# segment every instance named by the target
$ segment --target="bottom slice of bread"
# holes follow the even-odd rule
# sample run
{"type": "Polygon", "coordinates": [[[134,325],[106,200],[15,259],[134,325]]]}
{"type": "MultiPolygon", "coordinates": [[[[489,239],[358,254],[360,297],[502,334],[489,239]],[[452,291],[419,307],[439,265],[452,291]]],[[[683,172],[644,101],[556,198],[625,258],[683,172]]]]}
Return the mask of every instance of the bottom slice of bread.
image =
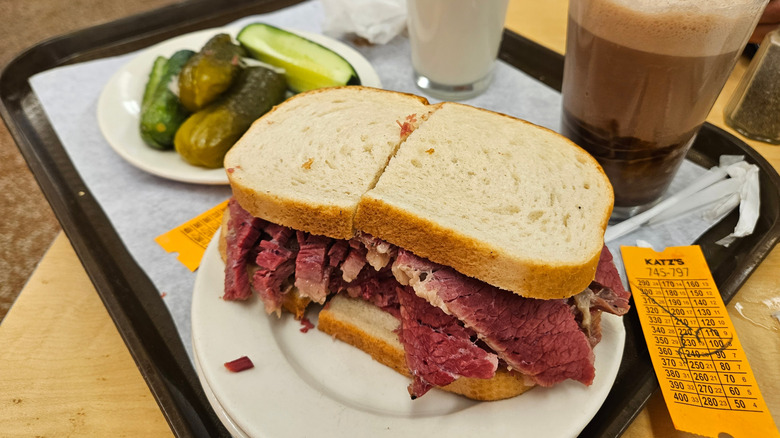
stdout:
{"type": "MultiPolygon", "coordinates": [[[[319,314],[318,329],[369,354],[377,361],[408,377],[412,377],[406,365],[404,349],[396,333],[400,323],[395,317],[375,306],[360,299],[353,299],[340,294],[333,297],[319,314]]],[[[472,399],[485,401],[498,400],[514,397],[532,388],[534,386],[527,384],[522,374],[510,371],[505,366],[500,366],[492,379],[482,379],[461,377],[450,384],[440,388],[446,391],[462,395],[472,399]]]]}

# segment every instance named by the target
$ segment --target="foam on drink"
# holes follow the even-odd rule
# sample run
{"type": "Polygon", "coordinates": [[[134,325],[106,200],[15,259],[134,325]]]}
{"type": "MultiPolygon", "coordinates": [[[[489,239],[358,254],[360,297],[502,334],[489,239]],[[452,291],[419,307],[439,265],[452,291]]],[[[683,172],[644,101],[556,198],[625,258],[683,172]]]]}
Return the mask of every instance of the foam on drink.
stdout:
{"type": "Polygon", "coordinates": [[[569,16],[595,35],[608,40],[620,42],[624,46],[643,51],[676,56],[708,56],[736,51],[743,47],[745,29],[754,27],[764,5],[754,0],[670,0],[594,0],[587,2],[571,2],[569,16]]]}

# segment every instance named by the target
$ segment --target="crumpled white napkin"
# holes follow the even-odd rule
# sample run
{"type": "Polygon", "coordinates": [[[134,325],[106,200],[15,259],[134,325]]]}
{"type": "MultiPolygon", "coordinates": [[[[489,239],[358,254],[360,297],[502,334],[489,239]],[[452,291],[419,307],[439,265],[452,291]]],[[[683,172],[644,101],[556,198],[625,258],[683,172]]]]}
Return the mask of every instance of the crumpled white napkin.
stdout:
{"type": "Polygon", "coordinates": [[[611,241],[636,229],[645,224],[656,224],[679,216],[702,206],[711,205],[704,214],[704,218],[715,223],[739,205],[740,216],[734,232],[716,242],[723,246],[728,246],[738,238],[750,235],[754,229],[760,212],[760,187],[758,175],[759,168],[744,161],[744,156],[725,155],[720,157],[719,166],[711,168],[701,177],[679,192],[671,196],[652,208],[620,223],[608,227],[605,236],[605,241],[611,241]]]}
{"type": "Polygon", "coordinates": [[[705,217],[716,217],[727,207],[729,211],[735,204],[739,204],[739,219],[732,233],[717,241],[716,243],[727,247],[738,238],[749,235],[753,232],[759,216],[760,204],[760,193],[759,170],[757,166],[742,161],[741,157],[731,156],[721,156],[720,167],[725,169],[731,180],[738,182],[739,189],[717,205],[711,210],[705,213],[705,217]]]}
{"type": "Polygon", "coordinates": [[[324,10],[324,16],[323,29],[324,33],[337,38],[351,34],[364,38],[373,44],[385,44],[404,31],[406,24],[407,11],[406,0],[320,0],[324,10]]]}

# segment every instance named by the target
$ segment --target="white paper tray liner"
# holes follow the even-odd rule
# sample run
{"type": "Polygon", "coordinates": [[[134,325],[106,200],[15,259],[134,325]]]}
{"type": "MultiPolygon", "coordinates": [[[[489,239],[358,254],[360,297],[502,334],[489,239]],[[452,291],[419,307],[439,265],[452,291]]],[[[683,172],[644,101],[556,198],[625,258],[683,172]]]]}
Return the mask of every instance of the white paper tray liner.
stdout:
{"type": "MultiPolygon", "coordinates": [[[[102,208],[131,254],[161,293],[191,359],[190,326],[191,295],[196,276],[176,260],[177,255],[168,253],[153,241],[155,237],[176,227],[228,198],[231,192],[227,186],[210,186],[181,183],[157,177],[136,168],[119,157],[101,135],[96,119],[97,101],[103,87],[114,73],[133,57],[131,54],[61,67],[38,74],[29,80],[62,144],[89,190],[102,208]]],[[[560,93],[499,60],[496,66],[494,81],[485,93],[464,103],[508,114],[557,131],[561,107],[560,93]]],[[[384,88],[416,94],[422,94],[413,82],[408,41],[403,35],[382,46],[352,46],[369,60],[381,78],[384,88]]],[[[652,243],[657,250],[664,247],[691,243],[711,225],[693,215],[657,228],[645,227],[610,244],[616,262],[620,265],[620,244],[634,245],[638,238],[652,243]]],[[[244,18],[230,25],[239,26],[260,21],[282,27],[320,33],[323,14],[320,2],[308,2],[272,13],[244,18]]],[[[686,161],[673,183],[672,192],[703,173],[705,169],[686,161]]],[[[433,103],[439,100],[427,97],[433,103]]]]}

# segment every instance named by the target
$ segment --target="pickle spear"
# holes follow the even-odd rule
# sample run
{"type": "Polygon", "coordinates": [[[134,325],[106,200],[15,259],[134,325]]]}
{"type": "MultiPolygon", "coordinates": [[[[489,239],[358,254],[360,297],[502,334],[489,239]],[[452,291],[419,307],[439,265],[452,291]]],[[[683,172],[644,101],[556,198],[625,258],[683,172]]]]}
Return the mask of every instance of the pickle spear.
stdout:
{"type": "Polygon", "coordinates": [[[169,58],[159,57],[155,60],[143,96],[140,117],[140,135],[143,141],[152,148],[163,150],[172,148],[175,133],[184,120],[189,116],[189,112],[181,105],[177,97],[169,88],[169,84],[178,74],[189,58],[193,56],[194,52],[187,50],[180,50],[169,58]]]}
{"type": "Polygon", "coordinates": [[[288,87],[294,92],[301,92],[319,88],[348,85],[359,85],[360,81],[352,65],[340,55],[321,45],[295,34],[264,23],[256,23],[245,26],[239,33],[237,39],[254,58],[271,65],[284,68],[288,87]]]}
{"type": "Polygon", "coordinates": [[[190,58],[181,70],[178,80],[180,103],[191,112],[197,112],[215,100],[230,87],[241,71],[240,58],[247,55],[243,47],[233,43],[229,34],[218,34],[211,38],[200,51],[190,58]]]}
{"type": "Polygon", "coordinates": [[[262,67],[247,67],[242,70],[231,88],[218,99],[201,110],[193,114],[184,122],[176,133],[174,141],[175,149],[185,161],[193,165],[209,168],[217,168],[222,167],[225,154],[246,131],[255,120],[284,100],[287,87],[283,76],[269,69],[262,67]]]}

